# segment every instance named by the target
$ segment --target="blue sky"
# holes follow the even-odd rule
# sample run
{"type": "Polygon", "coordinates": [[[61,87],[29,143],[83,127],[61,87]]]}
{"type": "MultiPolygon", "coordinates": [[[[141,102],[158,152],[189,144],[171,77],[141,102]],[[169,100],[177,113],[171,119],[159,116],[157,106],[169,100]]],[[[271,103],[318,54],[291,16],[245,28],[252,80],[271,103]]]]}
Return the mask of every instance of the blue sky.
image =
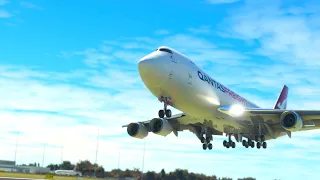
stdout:
{"type": "MultiPolygon", "coordinates": [[[[118,154],[120,150],[120,168],[142,168],[143,140],[130,138],[121,126],[132,122],[146,120],[156,116],[158,111],[162,106],[142,84],[137,69],[138,60],[161,45],[169,46],[187,55],[214,78],[262,107],[271,108],[284,83],[289,86],[288,109],[316,109],[320,107],[319,55],[320,38],[320,8],[317,1],[306,1],[227,0],[151,1],[147,0],[135,1],[114,0],[106,1],[44,1],[36,0],[26,1],[0,0],[0,144],[0,159],[12,160],[14,156],[15,143],[18,136],[17,163],[42,162],[43,143],[47,144],[44,164],[60,162],[63,146],[63,159],[76,162],[80,159],[95,160],[96,135],[99,127],[100,134],[98,162],[108,170],[118,167],[118,154]]],[[[165,138],[150,134],[145,140],[146,146],[145,170],[160,171],[164,166],[166,170],[181,168],[196,172],[220,176],[239,177],[253,176],[259,179],[314,179],[318,173],[314,169],[319,169],[320,131],[293,133],[293,138],[283,137],[277,140],[269,142],[267,150],[246,149],[239,145],[236,149],[226,149],[221,145],[225,137],[215,137],[213,151],[203,151],[199,140],[191,132],[180,133],[178,138],[171,134],[165,138]]]]}

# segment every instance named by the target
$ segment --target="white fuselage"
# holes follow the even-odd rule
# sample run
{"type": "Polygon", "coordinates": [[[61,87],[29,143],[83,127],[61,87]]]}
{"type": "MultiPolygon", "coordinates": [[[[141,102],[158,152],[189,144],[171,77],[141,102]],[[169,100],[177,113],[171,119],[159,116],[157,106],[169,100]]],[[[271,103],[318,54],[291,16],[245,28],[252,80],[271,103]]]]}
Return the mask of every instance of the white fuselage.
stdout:
{"type": "Polygon", "coordinates": [[[167,49],[170,51],[160,51],[158,50],[142,58],[139,62],[138,66],[141,79],[154,96],[159,97],[169,97],[173,107],[195,118],[194,122],[179,122],[185,124],[193,123],[197,121],[202,123],[206,120],[211,120],[213,126],[218,130],[224,132],[224,126],[230,126],[237,129],[242,127],[240,124],[230,118],[226,118],[226,114],[222,113],[217,110],[220,106],[239,104],[246,107],[257,107],[255,104],[251,103],[212,78],[184,55],[170,48],[165,47],[161,47],[158,49],[167,49]]]}

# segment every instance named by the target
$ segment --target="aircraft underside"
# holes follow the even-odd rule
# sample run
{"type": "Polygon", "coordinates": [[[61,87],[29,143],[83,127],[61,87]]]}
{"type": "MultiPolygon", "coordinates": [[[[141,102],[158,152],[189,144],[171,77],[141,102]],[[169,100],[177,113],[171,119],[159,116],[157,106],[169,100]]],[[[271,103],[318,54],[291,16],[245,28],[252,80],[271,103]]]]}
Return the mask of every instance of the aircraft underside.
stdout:
{"type": "MultiPolygon", "coordinates": [[[[241,143],[246,148],[267,148],[267,140],[275,139],[281,136],[287,135],[291,138],[291,132],[301,131],[305,130],[316,129],[320,126],[320,121],[306,119],[302,122],[302,117],[311,113],[320,115],[319,111],[301,111],[267,110],[263,113],[267,114],[271,112],[273,114],[265,117],[269,118],[273,118],[273,121],[264,121],[260,114],[256,115],[252,114],[250,118],[246,117],[247,119],[251,119],[251,121],[241,121],[238,119],[232,119],[232,121],[240,122],[238,128],[227,124],[228,119],[214,119],[214,120],[198,118],[192,116],[185,113],[174,115],[173,116],[168,108],[170,104],[170,98],[159,97],[159,100],[164,104],[164,108],[158,111],[159,117],[148,121],[133,123],[122,127],[127,127],[127,131],[130,136],[141,139],[145,138],[149,132],[162,136],[166,136],[173,132],[177,137],[179,131],[188,130],[196,135],[202,144],[202,148],[211,150],[213,146],[212,143],[213,135],[221,136],[225,134],[228,138],[222,142],[223,146],[227,148],[236,148],[236,143],[241,143]],[[223,128],[219,127],[219,120],[221,125],[222,123],[223,128]]],[[[264,110],[257,110],[258,112],[264,110]]]]}
{"type": "Polygon", "coordinates": [[[267,129],[263,126],[254,126],[247,128],[243,131],[240,129],[237,130],[233,127],[226,127],[223,132],[216,129],[212,126],[215,126],[214,121],[208,120],[199,120],[199,118],[195,118],[184,114],[180,115],[172,116],[171,111],[168,107],[170,104],[170,98],[160,97],[158,100],[164,104],[164,108],[158,111],[159,118],[154,118],[150,121],[144,124],[142,123],[132,123],[128,125],[127,131],[130,136],[141,139],[146,137],[150,131],[158,135],[165,136],[173,132],[177,136],[179,131],[189,130],[195,134],[198,138],[202,144],[203,150],[209,149],[210,151],[213,147],[212,143],[213,135],[217,135],[222,136],[224,133],[228,138],[222,142],[223,146],[227,148],[236,148],[236,142],[241,142],[243,146],[247,148],[251,147],[252,148],[257,147],[258,149],[263,148],[267,148],[267,144],[266,140],[272,138],[267,135],[267,129]],[[234,136],[235,141],[232,140],[234,136]],[[191,120],[187,119],[190,118],[191,120]]]}

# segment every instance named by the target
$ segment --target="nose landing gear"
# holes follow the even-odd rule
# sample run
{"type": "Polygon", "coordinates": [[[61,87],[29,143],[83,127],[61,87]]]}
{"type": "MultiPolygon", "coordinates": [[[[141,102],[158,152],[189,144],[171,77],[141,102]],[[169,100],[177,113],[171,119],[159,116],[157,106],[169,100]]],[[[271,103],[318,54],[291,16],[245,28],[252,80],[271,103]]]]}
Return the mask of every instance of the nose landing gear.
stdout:
{"type": "Polygon", "coordinates": [[[170,109],[167,109],[163,110],[159,110],[158,115],[160,118],[164,118],[165,116],[170,118],[172,114],[172,113],[170,109]]]}
{"type": "Polygon", "coordinates": [[[164,118],[165,116],[169,118],[172,116],[172,113],[170,109],[167,109],[167,106],[172,104],[171,102],[171,98],[161,96],[159,99],[159,101],[164,103],[164,108],[163,110],[159,110],[158,115],[160,118],[164,118]]]}

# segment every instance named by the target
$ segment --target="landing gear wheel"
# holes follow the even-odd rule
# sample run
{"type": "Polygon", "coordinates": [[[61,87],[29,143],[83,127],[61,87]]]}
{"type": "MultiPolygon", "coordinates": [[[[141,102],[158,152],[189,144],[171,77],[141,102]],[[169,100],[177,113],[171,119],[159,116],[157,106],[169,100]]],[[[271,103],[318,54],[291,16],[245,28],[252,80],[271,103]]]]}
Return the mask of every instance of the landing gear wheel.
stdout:
{"type": "Polygon", "coordinates": [[[210,142],[208,145],[208,149],[211,150],[213,146],[212,145],[210,142]]]}
{"type": "Polygon", "coordinates": [[[226,146],[226,148],[229,148],[230,147],[230,143],[227,143],[226,146]]]}
{"type": "Polygon", "coordinates": [[[261,143],[259,142],[257,142],[257,148],[260,149],[261,145],[261,143]]]}
{"type": "Polygon", "coordinates": [[[235,146],[235,142],[231,142],[232,149],[233,148],[235,148],[236,144],[235,146]]]}
{"type": "Polygon", "coordinates": [[[246,144],[246,140],[242,140],[242,145],[245,146],[246,144]]]}
{"type": "Polygon", "coordinates": [[[249,146],[248,141],[247,143],[246,141],[244,145],[247,149],[249,146]]]}
{"type": "Polygon", "coordinates": [[[165,112],[164,114],[164,110],[159,110],[158,114],[160,118],[164,118],[165,112]]]}
{"type": "Polygon", "coordinates": [[[203,144],[203,150],[206,150],[207,148],[207,144],[203,144]]]}
{"type": "Polygon", "coordinates": [[[201,143],[204,143],[205,142],[205,138],[203,137],[201,137],[201,143]]]}
{"type": "Polygon", "coordinates": [[[225,139],[223,142],[223,146],[226,147],[228,143],[225,139]]]}
{"type": "Polygon", "coordinates": [[[265,150],[267,148],[267,144],[268,143],[264,142],[263,141],[262,146],[265,150]]]}
{"type": "Polygon", "coordinates": [[[252,149],[253,147],[254,149],[255,143],[253,141],[252,141],[250,145],[252,149]]]}
{"type": "Polygon", "coordinates": [[[165,113],[166,117],[170,118],[172,114],[172,113],[170,109],[165,110],[165,113]]]}

